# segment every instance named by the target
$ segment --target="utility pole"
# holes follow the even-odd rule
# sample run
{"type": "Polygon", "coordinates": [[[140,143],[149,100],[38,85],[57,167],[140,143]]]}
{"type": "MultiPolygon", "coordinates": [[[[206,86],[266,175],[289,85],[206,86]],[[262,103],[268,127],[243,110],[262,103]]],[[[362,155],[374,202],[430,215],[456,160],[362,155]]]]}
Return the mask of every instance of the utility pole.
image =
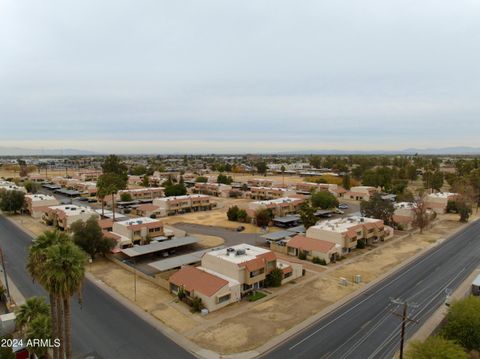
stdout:
{"type": "Polygon", "coordinates": [[[7,298],[9,303],[11,302],[11,298],[9,289],[8,278],[5,265],[3,253],[2,249],[0,247],[0,259],[4,275],[5,284],[7,293],[7,298]]]}
{"type": "Polygon", "coordinates": [[[404,306],[403,307],[402,314],[400,314],[393,312],[391,313],[401,318],[402,322],[401,324],[400,341],[400,359],[403,359],[404,348],[405,336],[405,330],[407,322],[412,322],[417,323],[417,321],[412,319],[408,318],[408,307],[417,307],[418,305],[414,303],[408,303],[407,301],[403,301],[399,299],[391,299],[390,301],[395,304],[404,306]]]}

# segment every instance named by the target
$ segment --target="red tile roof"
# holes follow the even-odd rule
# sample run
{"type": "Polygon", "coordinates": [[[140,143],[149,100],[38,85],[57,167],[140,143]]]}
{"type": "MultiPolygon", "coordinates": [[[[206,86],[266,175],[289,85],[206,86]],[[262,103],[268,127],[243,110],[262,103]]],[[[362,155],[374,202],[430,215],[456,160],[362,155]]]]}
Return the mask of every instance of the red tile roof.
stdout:
{"type": "Polygon", "coordinates": [[[169,282],[184,288],[189,291],[198,292],[210,297],[212,296],[222,288],[228,284],[228,281],[214,275],[201,270],[195,267],[185,266],[175,273],[169,278],[169,282]]]}
{"type": "Polygon", "coordinates": [[[312,238],[301,235],[297,235],[287,242],[287,247],[291,247],[296,248],[303,250],[310,251],[314,251],[323,253],[327,253],[335,247],[335,243],[317,239],[312,238]]]}

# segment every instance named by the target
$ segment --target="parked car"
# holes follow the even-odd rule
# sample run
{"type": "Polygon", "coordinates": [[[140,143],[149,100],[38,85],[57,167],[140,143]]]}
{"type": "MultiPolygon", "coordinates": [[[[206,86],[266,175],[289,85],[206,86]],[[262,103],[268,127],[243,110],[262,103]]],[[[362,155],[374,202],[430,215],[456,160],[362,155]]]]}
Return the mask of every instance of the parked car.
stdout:
{"type": "Polygon", "coordinates": [[[238,226],[236,229],[237,232],[241,232],[245,230],[245,227],[243,226],[238,226]]]}
{"type": "Polygon", "coordinates": [[[347,209],[350,207],[346,204],[342,203],[343,204],[339,204],[338,208],[344,210],[342,209],[347,209]]]}

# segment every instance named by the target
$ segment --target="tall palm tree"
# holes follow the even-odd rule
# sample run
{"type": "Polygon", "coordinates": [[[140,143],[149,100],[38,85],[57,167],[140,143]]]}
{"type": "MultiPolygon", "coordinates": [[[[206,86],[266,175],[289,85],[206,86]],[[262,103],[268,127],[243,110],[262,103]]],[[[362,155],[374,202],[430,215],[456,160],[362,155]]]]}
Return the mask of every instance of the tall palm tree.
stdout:
{"type": "Polygon", "coordinates": [[[72,242],[67,242],[54,245],[48,249],[45,264],[45,270],[42,275],[42,282],[48,283],[49,290],[56,294],[57,298],[62,301],[63,313],[58,313],[59,316],[63,314],[63,328],[58,328],[59,331],[64,330],[64,341],[66,358],[71,359],[72,355],[71,342],[71,315],[70,304],[71,296],[76,294],[80,295],[85,274],[85,266],[87,259],[87,254],[72,242]]]}
{"type": "Polygon", "coordinates": [[[26,303],[22,304],[16,311],[16,322],[23,332],[29,325],[38,315],[44,315],[48,316],[50,311],[49,306],[43,297],[32,297],[27,299],[26,303]]]}
{"type": "MultiPolygon", "coordinates": [[[[29,254],[27,260],[27,269],[33,279],[39,282],[49,293],[51,324],[51,333],[52,338],[59,338],[63,346],[63,331],[59,330],[59,326],[61,326],[61,317],[59,314],[63,311],[56,295],[54,292],[49,290],[49,285],[43,281],[42,275],[45,271],[45,267],[47,255],[47,250],[52,246],[61,243],[67,243],[71,241],[68,235],[63,232],[56,231],[46,231],[35,239],[29,249],[29,254]]],[[[60,348],[53,348],[53,359],[59,359],[63,353],[63,349],[61,345],[60,348]]]]}

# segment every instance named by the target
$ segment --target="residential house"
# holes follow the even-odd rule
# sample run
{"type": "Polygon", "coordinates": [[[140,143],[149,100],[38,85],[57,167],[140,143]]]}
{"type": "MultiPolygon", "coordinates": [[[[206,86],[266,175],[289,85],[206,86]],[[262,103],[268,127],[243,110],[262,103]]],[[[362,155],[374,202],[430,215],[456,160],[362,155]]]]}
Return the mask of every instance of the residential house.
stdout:
{"type": "Polygon", "coordinates": [[[306,233],[306,237],[323,240],[337,244],[341,247],[342,254],[345,253],[349,253],[352,249],[356,248],[358,240],[363,240],[368,244],[369,244],[378,240],[384,240],[386,236],[386,232],[384,230],[384,224],[382,220],[356,216],[352,216],[343,218],[333,219],[321,222],[307,229],[306,233]]]}
{"type": "Polygon", "coordinates": [[[232,186],[218,183],[195,183],[193,191],[195,192],[193,193],[198,193],[213,196],[226,198],[230,196],[230,192],[232,191],[232,186]]]}
{"type": "Polygon", "coordinates": [[[307,194],[311,193],[314,191],[327,191],[331,193],[336,197],[343,197],[347,191],[342,187],[335,184],[318,183],[306,182],[301,182],[296,184],[296,189],[298,193],[307,194]]]}
{"type": "Polygon", "coordinates": [[[217,204],[210,202],[210,196],[199,194],[195,194],[189,195],[176,196],[161,198],[157,198],[153,200],[153,205],[158,206],[157,213],[161,216],[173,215],[177,214],[200,211],[210,210],[217,204]]]}
{"type": "Polygon", "coordinates": [[[255,178],[247,180],[247,184],[251,187],[272,187],[274,183],[274,181],[270,179],[264,178],[255,178]]]}
{"type": "Polygon", "coordinates": [[[148,236],[151,238],[165,235],[164,233],[163,223],[158,220],[147,217],[139,217],[141,218],[130,219],[113,223],[113,231],[114,233],[125,237],[129,239],[134,243],[139,243],[146,240],[148,236]]]}
{"type": "Polygon", "coordinates": [[[306,259],[311,260],[316,257],[325,261],[326,264],[336,261],[341,252],[341,247],[337,243],[330,241],[326,241],[321,239],[313,238],[302,235],[299,234],[290,239],[282,241],[287,249],[287,254],[298,257],[302,252],[306,255],[306,259]]]}
{"type": "Polygon", "coordinates": [[[373,195],[374,194],[379,192],[377,188],[370,186],[355,186],[350,188],[350,190],[345,193],[343,197],[346,198],[359,201],[368,201],[373,195]]]}
{"type": "Polygon", "coordinates": [[[49,206],[55,206],[61,204],[54,196],[42,194],[26,194],[25,197],[25,207],[27,212],[34,218],[41,218],[46,211],[49,206]]]}
{"type": "Polygon", "coordinates": [[[258,211],[265,209],[270,209],[274,217],[278,216],[280,217],[289,215],[297,213],[299,210],[301,205],[305,200],[301,198],[291,198],[288,197],[284,198],[262,201],[254,201],[249,203],[247,210],[247,214],[253,219],[258,211]]]}
{"type": "Polygon", "coordinates": [[[0,181],[0,191],[17,191],[25,193],[27,193],[25,187],[19,186],[12,182],[1,180],[0,181]]]}
{"type": "Polygon", "coordinates": [[[438,192],[432,193],[427,195],[425,202],[427,208],[431,209],[438,214],[442,214],[446,213],[447,207],[449,201],[454,201],[458,194],[449,192],[438,192]]]}
{"type": "Polygon", "coordinates": [[[47,207],[42,217],[43,220],[46,224],[55,226],[62,230],[70,230],[70,225],[78,220],[86,221],[93,216],[98,219],[100,215],[89,207],[86,207],[74,205],[58,205],[56,206],[51,206],[47,207]]]}
{"type": "Polygon", "coordinates": [[[416,204],[411,202],[400,202],[394,204],[394,213],[392,218],[397,228],[404,230],[408,230],[412,229],[415,221],[416,215],[415,211],[416,207],[416,204]]]}
{"type": "Polygon", "coordinates": [[[286,197],[296,196],[296,191],[292,189],[283,188],[279,187],[250,187],[250,198],[257,200],[268,200],[286,197]]]}

